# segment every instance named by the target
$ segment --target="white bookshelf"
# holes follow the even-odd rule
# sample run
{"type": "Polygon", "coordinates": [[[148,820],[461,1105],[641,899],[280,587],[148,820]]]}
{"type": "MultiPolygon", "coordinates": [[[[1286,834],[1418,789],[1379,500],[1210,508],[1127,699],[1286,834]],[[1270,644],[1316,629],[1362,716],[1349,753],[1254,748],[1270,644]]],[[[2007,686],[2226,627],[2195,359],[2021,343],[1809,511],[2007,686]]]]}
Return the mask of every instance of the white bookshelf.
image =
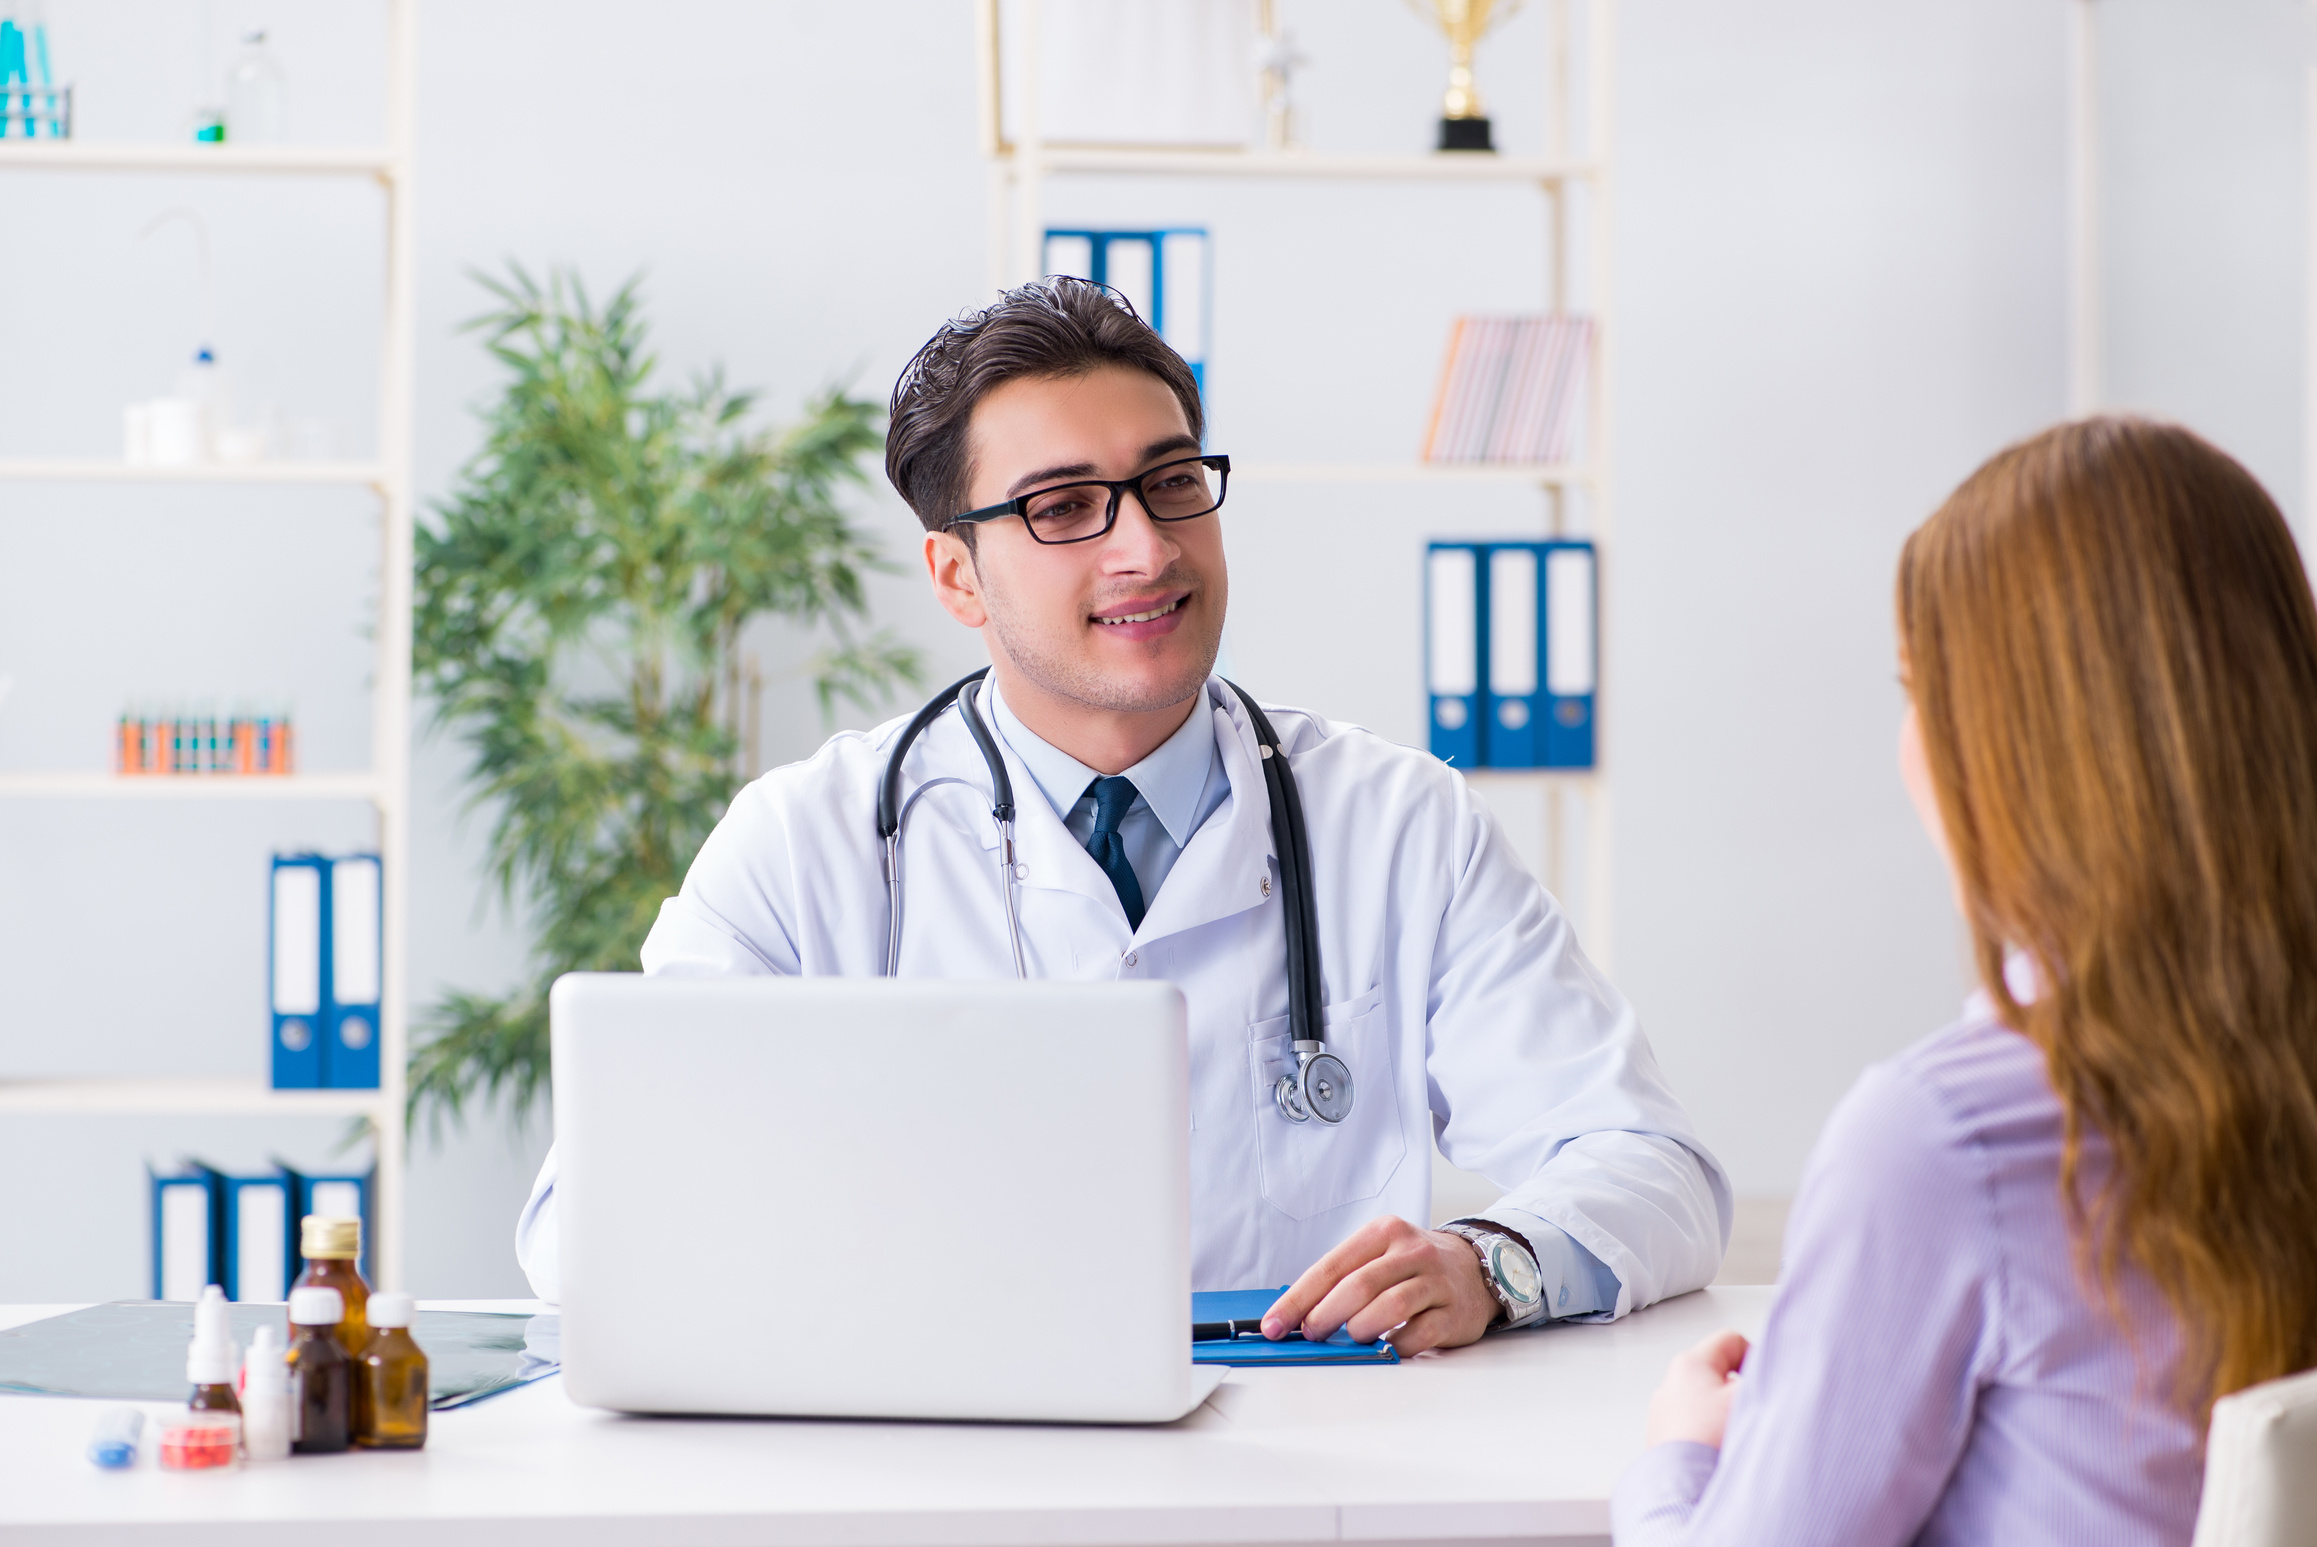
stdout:
{"type": "MultiPolygon", "coordinates": [[[[1223,149],[1172,149],[1060,144],[1042,140],[1037,122],[1040,0],[1027,0],[1010,16],[1025,32],[1012,56],[1022,62],[1023,120],[1010,140],[1004,134],[997,0],[976,0],[981,137],[999,217],[993,224],[992,281],[1003,286],[1036,277],[1042,260],[1047,182],[1059,176],[1125,176],[1528,185],[1546,201],[1547,239],[1541,301],[1549,311],[1567,309],[1572,267],[1585,263],[1595,328],[1584,454],[1577,465],[1234,462],[1234,479],[1276,482],[1535,486],[1543,494],[1540,536],[1565,534],[1567,490],[1582,490],[1587,498],[1587,534],[1597,547],[1597,626],[1606,641],[1612,500],[1611,367],[1615,330],[1611,276],[1611,118],[1613,0],[1545,0],[1547,44],[1541,83],[1546,104],[1546,144],[1541,155],[1462,153],[1381,156],[1223,149]],[[1589,201],[1583,253],[1571,236],[1569,193],[1581,185],[1589,201]],[[1587,20],[1581,64],[1572,57],[1571,5],[1583,4],[1587,20]],[[1572,85],[1576,69],[1584,71],[1586,117],[1580,126],[1572,85]],[[1572,152],[1582,128],[1582,155],[1572,152]]],[[[1601,710],[1608,702],[1605,669],[1596,681],[1596,767],[1585,771],[1475,770],[1465,777],[1495,803],[1534,802],[1542,821],[1541,877],[1557,896],[1569,896],[1563,801],[1574,791],[1584,806],[1584,937],[1589,955],[1606,968],[1611,952],[1612,861],[1608,751],[1601,710]]]]}
{"type": "Polygon", "coordinates": [[[1593,480],[1586,468],[1551,464],[1515,463],[1412,463],[1395,464],[1233,462],[1232,476],[1235,481],[1430,484],[1520,484],[1554,488],[1591,487],[1593,480]]]}
{"type": "Polygon", "coordinates": [[[0,798],[83,799],[147,801],[338,800],[379,804],[394,797],[389,781],[373,772],[276,776],[238,775],[123,775],[95,773],[0,773],[0,798]]]}
{"type": "Polygon", "coordinates": [[[371,462],[262,462],[246,464],[204,464],[180,466],[150,466],[103,459],[0,458],[0,482],[143,483],[180,483],[247,486],[286,485],[352,485],[384,491],[389,481],[385,465],[371,462]]]}
{"type": "MultiPolygon", "coordinates": [[[[274,145],[258,146],[108,143],[0,140],[0,167],[62,171],[184,174],[332,176],[366,177],[390,183],[407,176],[407,157],[394,148],[344,148],[274,145]]],[[[410,0],[386,0],[391,7],[403,8],[410,0]]]]}
{"type": "MultiPolygon", "coordinates": [[[[384,202],[385,256],[375,460],[156,468],[96,459],[0,459],[0,482],[120,483],[142,485],[335,485],[370,489],[377,496],[380,573],[371,688],[371,767],[361,771],[283,776],[132,776],[66,771],[0,773],[0,798],[19,800],[124,800],[196,805],[222,800],[349,801],[372,806],[383,869],[383,1000],[380,1017],[381,1086],[373,1090],[275,1091],[261,1079],[187,1077],[0,1080],[0,1114],[314,1116],[368,1119],[376,1142],[373,1261],[380,1285],[399,1285],[405,1262],[405,1104],[408,1039],[408,873],[412,715],[411,647],[413,556],[412,453],[415,263],[411,217],[415,0],[386,0],[386,144],[375,147],[261,146],[0,141],[0,174],[158,173],[230,177],[359,178],[375,183],[384,202]]],[[[254,1041],[264,1035],[261,1024],[244,1033],[254,1041]]],[[[294,181],[280,196],[298,197],[294,181]]]]}
{"type": "Polygon", "coordinates": [[[379,1092],[352,1090],[274,1090],[261,1080],[189,1076],[105,1079],[25,1079],[0,1081],[0,1114],[176,1115],[364,1117],[382,1123],[393,1110],[379,1092]]]}
{"type": "Polygon", "coordinates": [[[1265,153],[1225,150],[1148,150],[1047,144],[1037,149],[1036,158],[1048,172],[1194,176],[1525,183],[1547,185],[1592,177],[1598,171],[1594,163],[1563,158],[1494,155],[1404,156],[1337,155],[1311,152],[1265,153]]]}

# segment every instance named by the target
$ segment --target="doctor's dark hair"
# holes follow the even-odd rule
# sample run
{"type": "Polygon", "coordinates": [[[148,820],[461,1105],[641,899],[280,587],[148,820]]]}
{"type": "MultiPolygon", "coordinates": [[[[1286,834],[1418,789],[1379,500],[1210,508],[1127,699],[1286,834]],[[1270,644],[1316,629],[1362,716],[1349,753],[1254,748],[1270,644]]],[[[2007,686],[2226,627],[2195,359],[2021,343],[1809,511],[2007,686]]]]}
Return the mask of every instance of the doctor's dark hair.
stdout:
{"type": "Polygon", "coordinates": [[[1203,413],[1196,379],[1187,363],[1114,291],[1088,281],[1055,275],[1003,292],[996,303],[948,322],[925,344],[900,374],[890,402],[885,466],[889,479],[929,532],[965,509],[973,470],[967,440],[973,409],[989,391],[1013,379],[1081,376],[1110,365],[1140,370],[1157,378],[1176,395],[1193,438],[1203,439],[1203,413]]]}

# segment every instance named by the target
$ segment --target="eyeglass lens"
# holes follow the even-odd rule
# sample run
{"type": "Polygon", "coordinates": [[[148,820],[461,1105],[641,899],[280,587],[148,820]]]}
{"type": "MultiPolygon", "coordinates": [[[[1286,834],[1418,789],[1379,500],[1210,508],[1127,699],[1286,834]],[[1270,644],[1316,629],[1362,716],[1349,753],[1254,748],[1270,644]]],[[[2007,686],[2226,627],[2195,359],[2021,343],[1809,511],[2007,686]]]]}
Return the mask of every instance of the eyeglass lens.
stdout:
{"type": "MultiPolygon", "coordinates": [[[[1067,485],[1040,491],[1031,497],[1025,516],[1033,535],[1041,542],[1062,543],[1086,540],[1101,535],[1112,523],[1112,490],[1104,484],[1067,485]]],[[[1156,520],[1182,520],[1206,514],[1218,507],[1214,475],[1202,462],[1190,461],[1160,466],[1144,476],[1139,486],[1148,513],[1156,520]]]]}

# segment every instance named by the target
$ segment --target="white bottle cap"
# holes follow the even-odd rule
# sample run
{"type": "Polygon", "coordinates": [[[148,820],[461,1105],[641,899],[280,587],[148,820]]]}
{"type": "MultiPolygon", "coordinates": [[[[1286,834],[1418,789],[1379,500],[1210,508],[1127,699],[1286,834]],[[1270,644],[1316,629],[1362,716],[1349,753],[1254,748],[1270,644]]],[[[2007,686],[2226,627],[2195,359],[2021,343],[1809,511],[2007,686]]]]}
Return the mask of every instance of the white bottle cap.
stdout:
{"type": "Polygon", "coordinates": [[[412,1322],[415,1306],[413,1297],[406,1292],[390,1291],[371,1295],[366,1302],[365,1313],[369,1326],[389,1328],[408,1327],[412,1322]]]}
{"type": "Polygon", "coordinates": [[[231,1335],[230,1308],[220,1287],[213,1284],[205,1288],[195,1308],[195,1333],[188,1350],[187,1379],[195,1385],[231,1384],[239,1364],[239,1351],[231,1335]]]}
{"type": "Polygon", "coordinates": [[[280,1333],[269,1324],[258,1328],[244,1357],[243,1369],[246,1386],[268,1383],[278,1387],[287,1379],[286,1353],[280,1333]]]}
{"type": "Polygon", "coordinates": [[[296,1325],[334,1325],[344,1319],[344,1300],[339,1290],[325,1286],[303,1286],[292,1290],[288,1304],[288,1319],[296,1325]]]}

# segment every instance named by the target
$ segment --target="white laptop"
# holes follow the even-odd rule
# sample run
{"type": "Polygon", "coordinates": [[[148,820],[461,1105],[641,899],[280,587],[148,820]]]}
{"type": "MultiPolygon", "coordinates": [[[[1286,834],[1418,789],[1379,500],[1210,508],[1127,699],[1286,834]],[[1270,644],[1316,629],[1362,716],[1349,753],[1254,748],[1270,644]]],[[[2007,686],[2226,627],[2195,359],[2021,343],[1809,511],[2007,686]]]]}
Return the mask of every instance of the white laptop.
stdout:
{"type": "Polygon", "coordinates": [[[1186,1012],[1179,989],[1160,983],[956,982],[571,974],[554,984],[551,1003],[564,1370],[568,1393],[582,1404],[635,1412],[1110,1422],[1172,1421],[1197,1407],[1223,1372],[1190,1363],[1186,1012]]]}

